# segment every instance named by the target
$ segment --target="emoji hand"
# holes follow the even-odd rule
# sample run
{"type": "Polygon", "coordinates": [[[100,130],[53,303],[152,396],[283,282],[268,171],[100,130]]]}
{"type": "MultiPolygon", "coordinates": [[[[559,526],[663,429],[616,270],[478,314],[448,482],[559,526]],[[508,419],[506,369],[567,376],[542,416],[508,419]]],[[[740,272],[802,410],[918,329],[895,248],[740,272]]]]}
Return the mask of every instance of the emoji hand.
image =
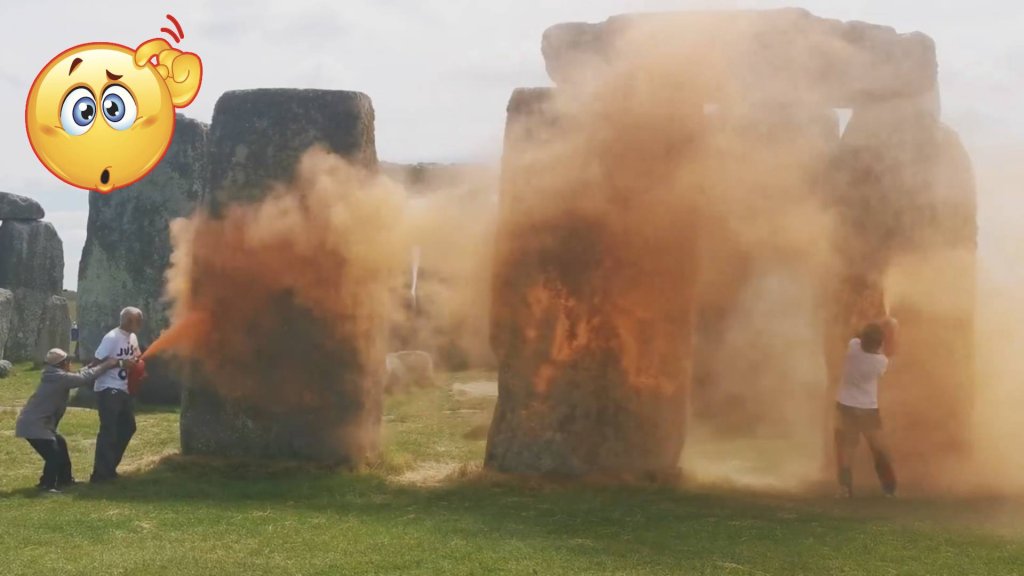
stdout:
{"type": "Polygon", "coordinates": [[[195,53],[185,53],[173,48],[164,39],[157,38],[146,41],[135,50],[135,64],[141,66],[152,65],[164,80],[170,92],[172,101],[176,108],[181,108],[189,105],[198,94],[202,79],[202,66],[200,58],[195,53]],[[156,63],[151,62],[155,56],[156,63]]]}

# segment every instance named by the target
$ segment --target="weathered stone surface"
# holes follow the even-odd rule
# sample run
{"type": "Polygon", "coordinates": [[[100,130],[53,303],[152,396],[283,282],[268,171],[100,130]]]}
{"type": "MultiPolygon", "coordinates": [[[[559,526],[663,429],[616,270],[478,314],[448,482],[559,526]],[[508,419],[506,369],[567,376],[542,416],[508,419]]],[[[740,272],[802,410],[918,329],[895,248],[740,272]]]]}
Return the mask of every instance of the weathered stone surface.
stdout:
{"type": "Polygon", "coordinates": [[[300,155],[314,145],[320,145],[332,152],[350,159],[356,164],[372,169],[377,167],[374,127],[374,111],[369,96],[356,92],[322,90],[260,89],[226,92],[216,103],[211,131],[209,197],[207,203],[215,213],[226,203],[254,201],[263,197],[267,185],[274,181],[289,182],[300,155]]]}
{"type": "Polygon", "coordinates": [[[61,293],[64,267],[63,244],[52,224],[45,222],[26,222],[6,219],[0,227],[0,287],[11,289],[20,288],[42,291],[49,295],[61,293]]]}
{"type": "Polygon", "coordinates": [[[550,90],[519,90],[510,101],[503,170],[501,211],[494,276],[491,340],[499,365],[499,396],[488,440],[484,465],[502,472],[580,476],[659,476],[676,472],[684,435],[693,317],[694,276],[684,263],[694,261],[687,211],[664,203],[668,166],[677,166],[672,136],[657,135],[644,145],[666,152],[664,156],[647,156],[653,161],[621,165],[615,172],[584,180],[545,178],[556,173],[582,174],[544,152],[580,145],[570,157],[582,163],[610,163],[618,149],[601,145],[609,141],[573,131],[588,128],[563,119],[551,105],[550,90]],[[553,213],[537,212],[531,199],[555,197],[580,205],[553,213]],[[598,198],[624,208],[613,215],[584,209],[586,200],[598,198]],[[664,250],[653,255],[642,247],[657,237],[664,250]]]}
{"type": "Polygon", "coordinates": [[[0,227],[0,286],[14,293],[14,312],[4,356],[14,361],[33,360],[47,303],[51,296],[61,293],[63,281],[63,245],[52,224],[40,221],[29,222],[16,220],[6,220],[0,227]]]}
{"type": "Polygon", "coordinates": [[[5,357],[5,348],[10,335],[14,317],[14,294],[8,290],[0,289],[0,361],[5,357]]]}
{"type": "MultiPolygon", "coordinates": [[[[166,155],[155,169],[138,183],[112,194],[91,193],[87,236],[79,269],[78,323],[80,330],[80,358],[91,358],[103,335],[117,325],[120,310],[127,306],[136,306],[144,312],[145,322],[138,336],[140,347],[147,348],[169,324],[168,305],[163,299],[164,275],[169,265],[171,251],[169,224],[173,219],[190,215],[196,208],[203,194],[207,172],[206,154],[207,125],[179,115],[173,140],[166,155]]],[[[180,384],[163,358],[147,362],[148,377],[140,393],[142,400],[149,403],[176,404],[180,401],[180,384]]]]}
{"type": "Polygon", "coordinates": [[[45,212],[41,205],[31,198],[4,192],[0,192],[0,221],[9,219],[18,220],[40,220],[44,218],[45,212]]]}
{"type": "Polygon", "coordinates": [[[183,453],[252,459],[310,460],[340,466],[357,466],[377,452],[381,407],[381,385],[367,386],[366,374],[369,370],[361,364],[359,354],[352,342],[339,341],[330,329],[306,308],[283,294],[270,307],[251,318],[253,324],[229,327],[251,335],[252,364],[238,380],[212,382],[199,366],[193,366],[185,373],[180,426],[183,453]],[[295,381],[296,374],[303,374],[302,381],[295,381]]]}
{"type": "Polygon", "coordinates": [[[13,365],[8,361],[4,360],[0,360],[0,379],[7,378],[11,373],[13,369],[13,365]]]}
{"type": "MultiPolygon", "coordinates": [[[[839,241],[844,257],[845,278],[834,289],[830,349],[837,350],[858,326],[889,312],[901,321],[900,358],[887,378],[885,402],[887,424],[903,483],[939,488],[951,467],[961,466],[969,448],[970,416],[975,392],[974,373],[975,255],[977,243],[976,192],[971,161],[955,133],[938,121],[934,109],[925,103],[905,101],[884,103],[856,110],[846,131],[835,168],[840,179],[835,200],[842,226],[839,241]]],[[[830,354],[830,372],[837,375],[842,354],[830,354]]]]}
{"type": "Polygon", "coordinates": [[[70,338],[71,322],[67,300],[59,296],[51,296],[44,304],[35,345],[35,351],[33,355],[33,361],[40,364],[44,361],[47,351],[54,348],[59,348],[68,352],[70,345],[70,338]]]}
{"type": "MultiPolygon", "coordinates": [[[[215,330],[231,330],[251,334],[252,365],[233,381],[211,381],[198,365],[189,368],[182,397],[181,436],[183,453],[252,458],[301,459],[356,466],[374,454],[378,447],[381,408],[383,353],[378,366],[363,366],[354,341],[337,341],[334,330],[284,292],[249,319],[253,326],[222,325],[214,307],[210,321],[215,330]],[[301,373],[318,375],[295,382],[295,366],[302,366],[301,373]]],[[[265,196],[273,182],[289,182],[302,153],[317,144],[366,168],[376,169],[372,104],[365,94],[316,90],[255,90],[227,93],[217,102],[210,133],[210,180],[206,202],[215,215],[234,202],[255,202],[265,196]]],[[[204,287],[199,283],[191,288],[199,298],[204,287]]]]}
{"type": "MultiPolygon", "coordinates": [[[[619,66],[635,66],[645,61],[659,60],[683,76],[694,77],[696,71],[718,79],[705,85],[704,100],[768,98],[781,100],[808,99],[832,107],[852,107],[878,100],[913,96],[934,91],[937,84],[937,63],[934,42],[923,33],[899,34],[891,28],[859,22],[844,22],[819,18],[802,9],[618,15],[601,24],[565,23],[547,29],[542,48],[550,77],[560,85],[592,81],[619,66]]],[[[687,86],[693,90],[698,84],[694,81],[687,86]]]]}

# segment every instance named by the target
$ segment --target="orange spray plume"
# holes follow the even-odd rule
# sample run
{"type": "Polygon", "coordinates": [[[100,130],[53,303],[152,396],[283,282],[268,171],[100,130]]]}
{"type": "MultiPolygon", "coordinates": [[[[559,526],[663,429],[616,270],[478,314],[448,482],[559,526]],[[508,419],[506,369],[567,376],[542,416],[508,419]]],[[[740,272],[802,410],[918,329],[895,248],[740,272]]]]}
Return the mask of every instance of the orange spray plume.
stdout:
{"type": "Polygon", "coordinates": [[[209,331],[209,318],[206,314],[198,312],[191,312],[181,320],[175,323],[161,334],[143,354],[143,359],[168,351],[187,351],[193,349],[209,331]]]}

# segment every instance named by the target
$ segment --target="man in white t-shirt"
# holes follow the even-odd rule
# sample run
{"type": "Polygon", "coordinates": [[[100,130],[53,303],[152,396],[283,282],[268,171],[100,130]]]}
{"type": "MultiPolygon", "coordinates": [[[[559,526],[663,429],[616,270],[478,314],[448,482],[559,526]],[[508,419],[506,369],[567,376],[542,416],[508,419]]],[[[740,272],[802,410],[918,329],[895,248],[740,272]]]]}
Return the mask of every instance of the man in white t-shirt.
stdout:
{"type": "Polygon", "coordinates": [[[890,357],[895,353],[897,323],[891,317],[882,322],[867,325],[859,336],[849,342],[837,399],[837,418],[835,436],[838,476],[842,497],[853,497],[852,462],[861,434],[865,437],[874,459],[876,470],[885,495],[894,496],[896,488],[896,477],[883,436],[878,401],[878,390],[879,380],[887,371],[890,357]]]}
{"type": "Polygon", "coordinates": [[[136,429],[133,404],[128,388],[128,372],[136,363],[141,353],[135,333],[142,327],[143,315],[139,309],[130,307],[121,311],[120,325],[106,334],[94,354],[95,358],[91,365],[99,363],[103,358],[117,358],[119,362],[117,367],[106,372],[97,379],[94,385],[96,393],[100,422],[95,451],[94,467],[90,482],[97,483],[113,480],[119,477],[116,470],[136,429]]]}

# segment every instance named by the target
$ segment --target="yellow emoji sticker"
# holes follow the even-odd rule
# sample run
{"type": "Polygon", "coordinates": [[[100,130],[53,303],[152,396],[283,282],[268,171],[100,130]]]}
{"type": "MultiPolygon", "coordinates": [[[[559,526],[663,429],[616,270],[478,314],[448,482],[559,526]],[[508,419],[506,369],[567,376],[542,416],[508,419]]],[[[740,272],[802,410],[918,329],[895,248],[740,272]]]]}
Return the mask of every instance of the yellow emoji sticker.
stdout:
{"type": "MultiPolygon", "coordinates": [[[[105,193],[127,186],[144,177],[160,162],[171,142],[175,124],[175,109],[188,106],[198,94],[202,79],[202,63],[197,55],[176,50],[167,41],[157,38],[145,42],[135,49],[112,43],[91,43],[73,47],[53,58],[36,77],[29,92],[26,108],[26,127],[30,143],[37,157],[50,172],[71,186],[105,193]]],[[[176,41],[183,35],[177,21],[168,16],[178,29],[178,34],[168,31],[176,41]]]]}

